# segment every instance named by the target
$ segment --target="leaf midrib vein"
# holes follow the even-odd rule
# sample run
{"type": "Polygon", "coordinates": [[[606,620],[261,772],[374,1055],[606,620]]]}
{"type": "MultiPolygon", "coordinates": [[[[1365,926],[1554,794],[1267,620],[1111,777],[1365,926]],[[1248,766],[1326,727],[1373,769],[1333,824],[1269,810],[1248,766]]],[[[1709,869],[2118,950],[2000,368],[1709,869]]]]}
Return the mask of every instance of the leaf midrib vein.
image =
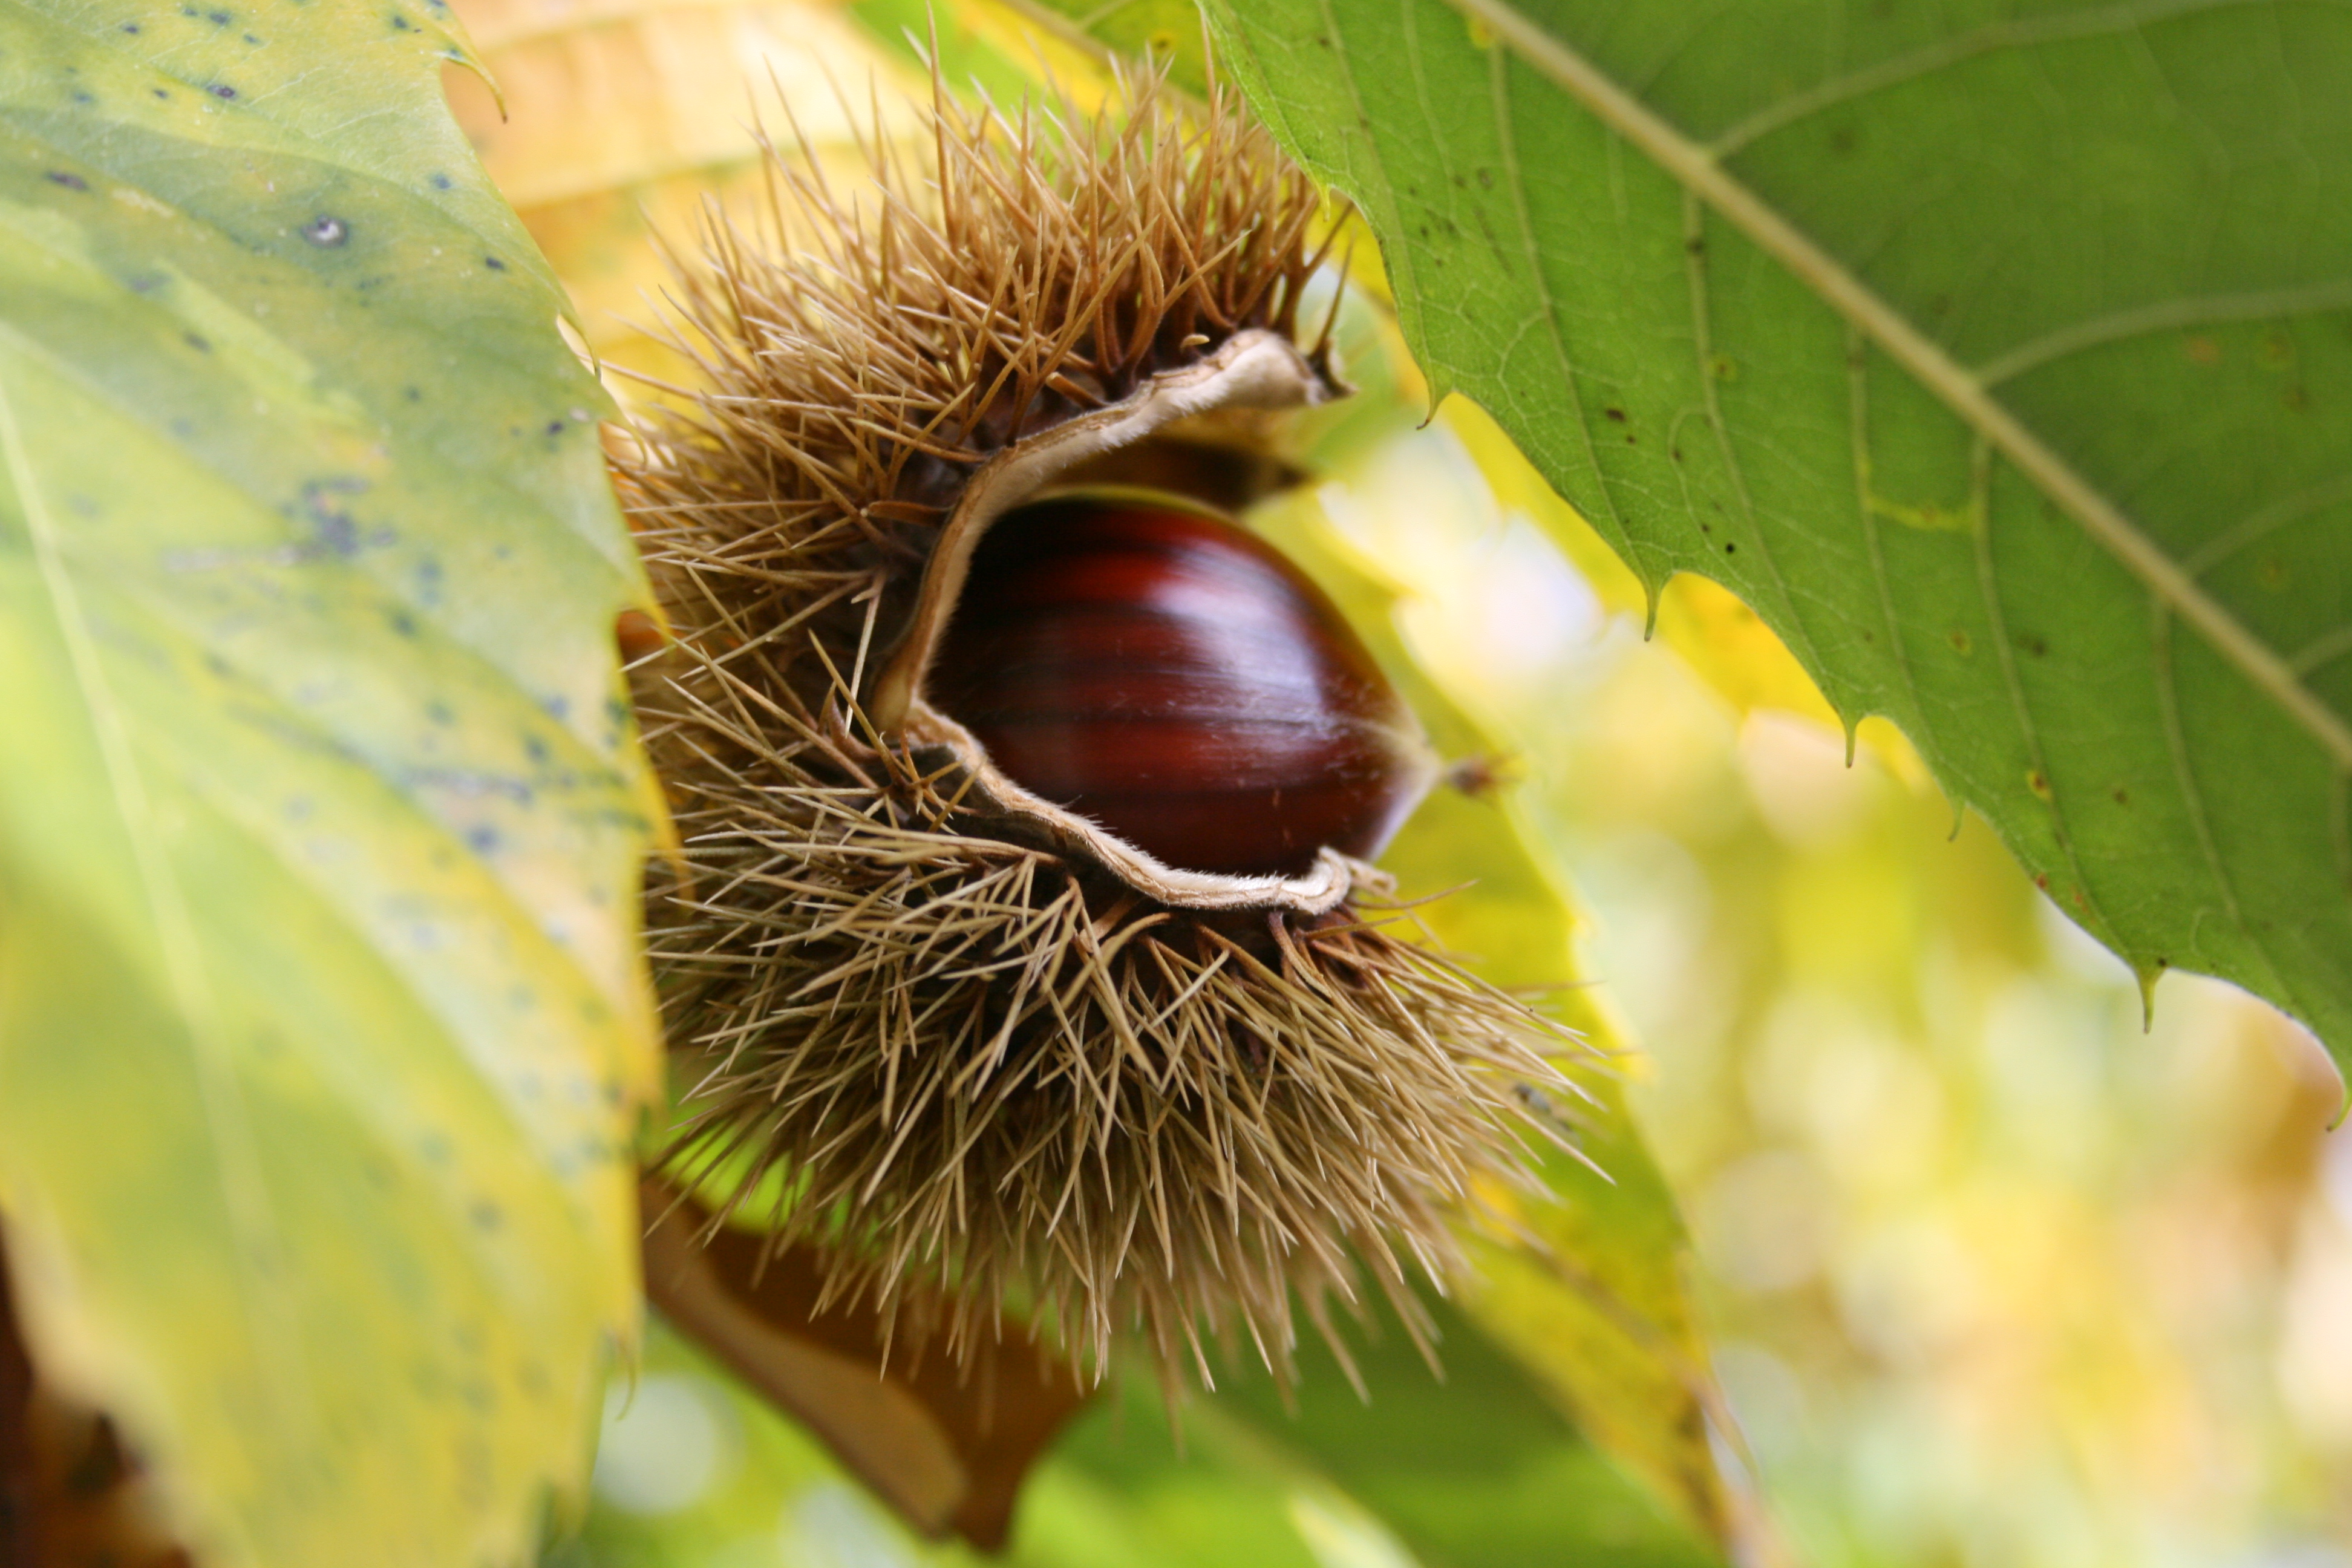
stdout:
{"type": "Polygon", "coordinates": [[[1543,75],[1646,155],[1797,278],[1925,386],[2055,502],[2157,597],[2208,640],[2221,656],[2306,731],[2341,769],[2352,770],[2352,728],[2297,679],[2286,663],[2202,589],[2126,515],[1990,395],[1987,386],[1685,134],[1638,100],[1595,66],[1502,0],[1444,0],[1465,16],[1488,27],[1543,75]]]}

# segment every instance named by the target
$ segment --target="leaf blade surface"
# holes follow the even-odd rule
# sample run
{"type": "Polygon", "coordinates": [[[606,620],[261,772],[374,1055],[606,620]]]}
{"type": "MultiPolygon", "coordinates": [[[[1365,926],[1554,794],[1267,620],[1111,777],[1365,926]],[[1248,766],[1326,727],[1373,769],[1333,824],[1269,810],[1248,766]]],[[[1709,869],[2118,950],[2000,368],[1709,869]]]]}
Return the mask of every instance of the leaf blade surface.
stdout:
{"type": "Polygon", "coordinates": [[[12,734],[0,778],[0,1194],[30,1336],[50,1375],[117,1414],[158,1468],[183,1530],[208,1562],[438,1563],[521,1558],[547,1493],[576,1486],[605,1353],[635,1318],[626,1118],[650,1079],[652,1031],[634,952],[634,870],[655,812],[612,667],[611,617],[639,588],[595,445],[601,395],[554,335],[560,296],[440,106],[436,68],[465,52],[434,8],[57,6],[0,11],[0,698],[12,734]]]}
{"type": "Polygon", "coordinates": [[[1331,5],[1213,6],[1231,68],[1308,165],[1360,201],[1381,238],[1407,330],[1437,384],[1484,404],[1654,591],[1688,570],[1728,584],[1778,630],[1850,722],[1875,711],[1901,724],[1955,796],[1989,816],[2063,909],[2152,979],[2175,965],[2231,977],[2310,1023],[2342,1058],[2352,1039],[2352,928],[2344,800],[2351,500],[2336,458],[2352,436],[2351,157],[2352,27],[2319,7],[2211,4],[2055,6],[2016,19],[1987,5],[1837,21],[1835,7],[1688,8],[1336,0],[1331,5]]]}

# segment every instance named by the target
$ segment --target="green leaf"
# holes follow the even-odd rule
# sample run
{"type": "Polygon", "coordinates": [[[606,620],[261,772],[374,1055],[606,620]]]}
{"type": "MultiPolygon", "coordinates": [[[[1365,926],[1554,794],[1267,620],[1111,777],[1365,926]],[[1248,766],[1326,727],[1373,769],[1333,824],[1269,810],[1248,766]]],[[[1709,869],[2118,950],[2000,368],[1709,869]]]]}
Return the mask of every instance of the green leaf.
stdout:
{"type": "Polygon", "coordinates": [[[1437,1382],[1391,1319],[1351,1354],[1372,1395],[1363,1404],[1319,1345],[1304,1349],[1297,1409],[1289,1411],[1263,1373],[1185,1404],[1179,1441],[1144,1378],[1116,1387],[1067,1430],[1025,1486],[1013,1538],[1001,1559],[956,1542],[925,1543],[848,1477],[830,1452],[656,1318],[639,1375],[612,1389],[595,1504],[580,1536],[550,1553],[549,1568],[672,1568],[721,1563],[884,1562],[946,1567],[999,1561],[1022,1568],[1302,1568],[1340,1563],[1381,1563],[1423,1568],[1546,1568],[1559,1563],[1608,1563],[1614,1568],[1707,1568],[1722,1560],[1682,1530],[1570,1429],[1470,1323],[1439,1303],[1447,1377],[1437,1382]]]}
{"type": "MultiPolygon", "coordinates": [[[[1461,1289],[1464,1313],[1534,1375],[1534,1387],[1695,1531],[1725,1541],[1745,1530],[1717,1468],[1707,1429],[1717,1395],[1684,1283],[1688,1245],[1673,1199],[1611,1075],[1583,1075],[1601,1103],[1576,1131],[1595,1169],[1557,1155],[1543,1172],[1550,1194],[1541,1201],[1487,1194],[1516,1206],[1515,1221],[1543,1244],[1474,1237],[1475,1268],[1461,1289]]],[[[1442,789],[1422,805],[1383,858],[1406,899],[1424,900],[1417,917],[1490,982],[1548,992],[1552,1010],[1603,1054],[1622,1054],[1616,1026],[1585,990],[1561,988],[1577,976],[1575,902],[1518,806],[1442,789]]],[[[1445,689],[1415,659],[1396,628],[1393,586],[1340,543],[1324,513],[1325,489],[1259,508],[1250,521],[1334,595],[1403,690],[1444,753],[1456,757],[1507,754],[1511,746],[1484,732],[1466,710],[1477,694],[1445,689]]],[[[1369,310],[1342,310],[1339,346],[1360,396],[1325,414],[1307,456],[1360,505],[1380,505],[1381,445],[1363,429],[1398,413],[1393,370],[1369,310]]],[[[1495,500],[1446,490],[1491,516],[1495,500]]]]}
{"type": "Polygon", "coordinates": [[[1359,201],[1380,238],[1409,337],[1437,387],[1477,398],[1655,591],[1675,572],[1697,571],[1736,588],[1785,639],[1849,722],[1879,712],[1902,725],[1956,798],[1989,817],[2060,907],[2152,980],[2175,965],[2231,977],[2313,1025],[2344,1060],[2352,1048],[2352,17],[2335,7],[2193,0],[2007,6],[1684,5],[1485,0],[1222,0],[1211,5],[1227,66],[1307,165],[1359,201]]]}
{"type": "Polygon", "coordinates": [[[635,1321],[632,1103],[651,1089],[654,1037],[635,951],[636,865],[659,806],[638,759],[611,645],[613,617],[641,588],[597,449],[602,394],[559,340],[555,286],[446,114],[437,70],[467,57],[440,5],[10,3],[0,14],[0,1204],[29,1339],[51,1378],[115,1414],[160,1474],[180,1534],[212,1565],[514,1563],[535,1542],[548,1492],[577,1489],[607,1353],[635,1321]]]}
{"type": "MultiPolygon", "coordinates": [[[[1575,1433],[1519,1362],[1456,1307],[1433,1301],[1444,1379],[1433,1376],[1392,1317],[1378,1311],[1368,1342],[1350,1343],[1349,1356],[1368,1392],[1360,1400],[1321,1345],[1306,1346],[1291,1409],[1265,1376],[1236,1380],[1209,1403],[1223,1415],[1247,1419],[1253,1435],[1336,1486],[1376,1517],[1427,1568],[1501,1568],[1593,1561],[1624,1568],[1707,1568],[1725,1560],[1575,1433]]],[[[1148,1447],[1152,1435],[1137,1423],[1128,1446],[1148,1447]]],[[[1085,1463],[1090,1451],[1072,1443],[1066,1462],[1085,1463]]],[[[1471,1308],[1484,1318],[1487,1291],[1471,1308]]]]}

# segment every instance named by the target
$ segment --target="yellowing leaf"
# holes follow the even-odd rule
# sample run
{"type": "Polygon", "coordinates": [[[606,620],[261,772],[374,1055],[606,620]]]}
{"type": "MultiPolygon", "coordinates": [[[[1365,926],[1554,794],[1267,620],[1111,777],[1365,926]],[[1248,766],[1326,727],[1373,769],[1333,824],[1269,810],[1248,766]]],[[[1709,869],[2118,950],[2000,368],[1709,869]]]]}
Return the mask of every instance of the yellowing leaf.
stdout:
{"type": "Polygon", "coordinates": [[[546,9],[517,0],[461,0],[458,5],[500,95],[468,77],[450,77],[451,98],[490,175],[539,242],[576,303],[586,339],[600,355],[638,370],[692,382],[693,368],[654,336],[659,294],[670,278],[657,239],[689,247],[707,200],[716,198],[746,214],[761,191],[757,133],[761,125],[788,146],[797,133],[821,155],[838,151],[845,177],[856,179],[866,161],[849,155],[878,109],[887,134],[912,126],[908,94],[918,85],[901,62],[885,57],[837,5],[819,0],[760,0],[700,6],[659,0],[604,0],[550,20],[546,9]]]}
{"type": "Polygon", "coordinates": [[[179,1532],[208,1566],[517,1562],[535,1541],[546,1495],[576,1488],[604,1363],[637,1316],[629,1132],[653,1072],[652,1027],[635,950],[637,863],[657,807],[639,763],[610,647],[614,615],[641,593],[596,444],[602,396],[556,337],[553,282],[445,113],[436,70],[467,54],[434,1],[270,8],[12,4],[0,16],[0,1203],[26,1338],[52,1382],[114,1413],[157,1469],[179,1532]]]}

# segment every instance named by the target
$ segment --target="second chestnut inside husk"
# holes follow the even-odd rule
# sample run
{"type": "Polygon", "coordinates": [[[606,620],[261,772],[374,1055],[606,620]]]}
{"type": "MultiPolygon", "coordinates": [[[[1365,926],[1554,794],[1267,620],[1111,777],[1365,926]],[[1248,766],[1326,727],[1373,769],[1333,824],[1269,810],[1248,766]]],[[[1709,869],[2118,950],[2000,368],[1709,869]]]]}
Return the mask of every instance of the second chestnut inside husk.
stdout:
{"type": "Polygon", "coordinates": [[[1478,1190],[1524,1180],[1531,1083],[1576,1093],[1547,1057],[1570,1040],[1524,1005],[1473,979],[1425,937],[1366,860],[1433,776],[1424,742],[1337,614],[1262,545],[1180,503],[1126,495],[1049,498],[1063,478],[1234,410],[1305,405],[1339,394],[1325,343],[1297,341],[1318,193],[1222,100],[1188,119],[1149,80],[1095,119],[936,108],[938,165],[916,174],[884,158],[856,210],[777,155],[763,235],[716,218],[681,283],[682,337],[706,380],[689,409],[647,419],[619,472],[676,643],[635,668],[638,705],[683,837],[682,863],[651,889],[655,966],[692,1118],[675,1170],[826,1259],[828,1291],[903,1316],[906,1337],[968,1350],[1007,1306],[1097,1372],[1129,1328],[1170,1368],[1238,1331],[1286,1371],[1297,1305],[1320,1325],[1367,1271],[1413,1323],[1409,1265],[1442,1279],[1461,1259],[1452,1224],[1478,1190]],[[1132,731],[1076,772],[1022,730],[1044,683],[1084,706],[1089,636],[1128,682],[1078,728],[1132,731]],[[1219,605],[1286,603],[1320,644],[1292,670],[1256,668],[1213,636],[1219,605]],[[1233,768],[1213,763],[1262,700],[1290,709],[1233,768]],[[1215,803],[1170,801],[1221,775],[1234,848],[1219,847],[1215,803]],[[1168,682],[1146,643],[1192,616],[1168,682]],[[1184,733],[1161,767],[1137,736],[1154,724],[1184,733]],[[1226,718],[1173,710],[1223,680],[1226,718]],[[1142,561],[1143,600],[1103,590],[1142,561]],[[1218,572],[1264,577],[1247,595],[1218,572]]]}

